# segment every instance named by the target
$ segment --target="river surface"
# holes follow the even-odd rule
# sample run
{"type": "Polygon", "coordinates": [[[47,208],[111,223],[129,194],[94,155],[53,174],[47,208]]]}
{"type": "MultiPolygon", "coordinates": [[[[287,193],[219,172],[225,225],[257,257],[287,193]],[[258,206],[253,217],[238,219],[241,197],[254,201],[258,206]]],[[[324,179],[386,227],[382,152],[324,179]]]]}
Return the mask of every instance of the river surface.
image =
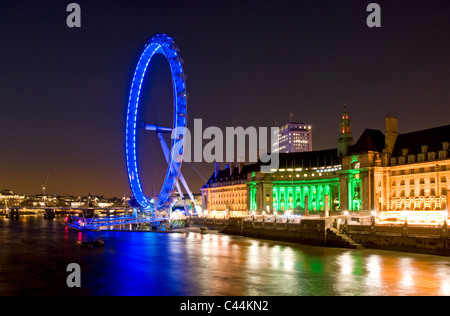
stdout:
{"type": "Polygon", "coordinates": [[[84,295],[209,296],[309,296],[356,295],[360,296],[377,295],[450,295],[450,258],[437,256],[374,250],[354,250],[309,246],[218,234],[133,232],[120,232],[80,233],[65,227],[57,219],[50,221],[34,216],[24,216],[19,219],[12,220],[0,218],[0,295],[84,295]],[[65,271],[70,263],[78,263],[81,269],[81,288],[68,288],[66,281],[71,271],[65,271]],[[101,239],[106,243],[104,248],[87,249],[74,246],[75,241],[93,241],[101,239]]]}

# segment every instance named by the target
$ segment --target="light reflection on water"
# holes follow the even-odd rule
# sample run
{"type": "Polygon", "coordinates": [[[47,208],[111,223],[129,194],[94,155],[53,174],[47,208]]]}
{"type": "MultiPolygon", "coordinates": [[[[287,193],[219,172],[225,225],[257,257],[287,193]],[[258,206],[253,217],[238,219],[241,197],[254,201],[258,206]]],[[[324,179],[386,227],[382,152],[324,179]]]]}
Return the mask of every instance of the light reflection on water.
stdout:
{"type": "Polygon", "coordinates": [[[353,250],[307,246],[216,234],[181,234],[125,232],[78,233],[68,229],[55,221],[47,221],[34,217],[25,217],[19,220],[0,219],[0,295],[47,295],[213,295],[257,295],[280,296],[307,295],[450,295],[450,258],[435,256],[371,250],[353,250]],[[68,289],[65,283],[67,275],[66,268],[70,262],[80,263],[82,271],[82,289],[68,289]],[[92,240],[101,239],[105,241],[105,248],[85,249],[75,247],[73,243],[78,240],[92,240]]]}

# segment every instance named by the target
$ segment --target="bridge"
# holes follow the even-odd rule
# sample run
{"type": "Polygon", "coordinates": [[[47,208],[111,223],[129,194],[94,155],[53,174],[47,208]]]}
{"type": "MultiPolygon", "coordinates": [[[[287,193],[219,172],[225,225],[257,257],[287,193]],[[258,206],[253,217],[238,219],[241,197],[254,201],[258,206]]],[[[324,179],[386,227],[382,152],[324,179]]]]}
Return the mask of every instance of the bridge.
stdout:
{"type": "Polygon", "coordinates": [[[6,215],[7,218],[18,218],[22,215],[27,215],[31,214],[35,215],[43,213],[45,218],[49,219],[53,219],[58,214],[62,214],[66,215],[74,213],[82,213],[88,216],[92,216],[95,212],[99,213],[114,214],[121,213],[125,213],[129,210],[123,207],[110,207],[106,208],[92,207],[88,208],[82,207],[54,207],[32,206],[12,206],[10,207],[0,207],[0,215],[6,215]]]}

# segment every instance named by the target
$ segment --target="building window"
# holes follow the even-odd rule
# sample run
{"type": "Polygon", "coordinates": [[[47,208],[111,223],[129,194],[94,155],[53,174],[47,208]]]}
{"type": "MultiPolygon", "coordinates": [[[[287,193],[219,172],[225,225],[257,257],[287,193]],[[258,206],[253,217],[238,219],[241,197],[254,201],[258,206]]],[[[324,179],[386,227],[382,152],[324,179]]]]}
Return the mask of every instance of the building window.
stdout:
{"type": "Polygon", "coordinates": [[[414,179],[411,179],[410,181],[410,185],[414,185],[415,183],[414,179]]]}
{"type": "Polygon", "coordinates": [[[410,197],[414,197],[415,196],[415,192],[413,188],[410,192],[410,197]]]}
{"type": "Polygon", "coordinates": [[[446,188],[442,188],[441,191],[441,195],[447,195],[447,189],[446,188]]]}

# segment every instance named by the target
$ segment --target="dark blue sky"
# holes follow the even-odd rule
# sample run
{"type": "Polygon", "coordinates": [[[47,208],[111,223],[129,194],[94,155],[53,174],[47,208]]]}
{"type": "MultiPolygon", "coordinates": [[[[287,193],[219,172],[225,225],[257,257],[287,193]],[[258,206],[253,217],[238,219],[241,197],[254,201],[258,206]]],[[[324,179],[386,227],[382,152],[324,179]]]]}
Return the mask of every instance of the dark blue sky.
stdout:
{"type": "MultiPolygon", "coordinates": [[[[181,50],[187,77],[189,119],[202,118],[204,126],[270,126],[288,121],[290,112],[294,113],[295,120],[313,124],[313,149],[336,148],[339,116],[345,102],[352,119],[355,140],[367,128],[384,130],[384,118],[387,113],[398,116],[400,133],[449,124],[450,74],[450,5],[448,0],[403,0],[375,1],[381,5],[382,28],[372,30],[366,26],[366,6],[373,1],[353,0],[268,1],[264,0],[210,1],[167,0],[161,1],[124,0],[120,1],[2,0],[0,4],[0,96],[2,145],[0,149],[0,187],[26,193],[38,193],[48,174],[47,192],[117,196],[129,194],[124,155],[124,128],[129,86],[137,60],[146,41],[157,33],[167,33],[175,39],[181,50]],[[72,30],[66,26],[66,5],[76,1],[81,7],[82,28],[72,30]]],[[[170,80],[165,62],[156,60],[147,80],[144,116],[163,122],[170,114],[170,80]]],[[[142,157],[143,172],[156,179],[160,178],[162,159],[155,150],[154,156],[142,157]]],[[[197,192],[204,181],[188,166],[184,166],[193,190],[197,192]]],[[[197,169],[206,179],[213,167],[197,165],[197,169]]],[[[158,181],[145,180],[147,189],[158,186],[158,181]]],[[[148,136],[147,146],[160,146],[148,136]]]]}

